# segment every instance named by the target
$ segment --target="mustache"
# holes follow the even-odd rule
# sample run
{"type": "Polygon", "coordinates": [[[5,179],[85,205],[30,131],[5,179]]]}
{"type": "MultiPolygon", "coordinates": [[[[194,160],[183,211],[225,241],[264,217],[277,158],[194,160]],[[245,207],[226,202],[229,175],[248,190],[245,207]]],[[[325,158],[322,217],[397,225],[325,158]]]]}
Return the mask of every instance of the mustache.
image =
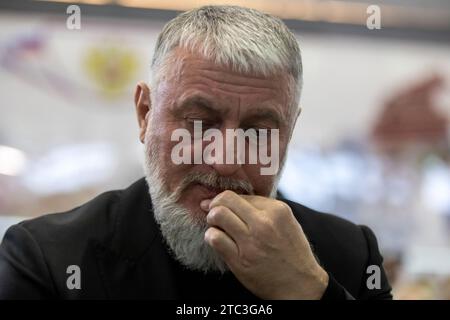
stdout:
{"type": "Polygon", "coordinates": [[[238,180],[233,178],[221,176],[217,173],[213,171],[211,172],[191,172],[186,175],[183,179],[180,184],[176,189],[172,196],[175,201],[179,200],[182,194],[190,185],[195,184],[200,184],[213,189],[226,190],[230,190],[235,192],[239,194],[243,194],[254,195],[254,189],[252,185],[247,181],[243,180],[238,180]]]}

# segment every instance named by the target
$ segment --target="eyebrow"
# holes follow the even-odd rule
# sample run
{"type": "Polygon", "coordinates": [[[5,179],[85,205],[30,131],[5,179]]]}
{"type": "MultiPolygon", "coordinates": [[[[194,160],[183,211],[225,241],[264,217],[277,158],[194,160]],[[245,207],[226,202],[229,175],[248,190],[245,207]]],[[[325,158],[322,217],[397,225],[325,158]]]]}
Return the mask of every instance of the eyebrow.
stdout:
{"type": "MultiPolygon", "coordinates": [[[[217,115],[226,115],[227,111],[222,108],[218,106],[211,100],[202,95],[196,94],[185,98],[181,98],[177,101],[174,109],[176,112],[180,112],[184,109],[195,107],[199,107],[210,113],[217,115]]],[[[282,124],[287,122],[287,119],[272,107],[267,107],[259,106],[253,108],[245,117],[244,122],[248,122],[251,120],[268,120],[272,122],[279,128],[282,124]]]]}
{"type": "Polygon", "coordinates": [[[279,112],[275,111],[274,109],[270,108],[256,107],[258,108],[253,109],[249,115],[247,115],[244,122],[248,122],[250,120],[268,120],[272,122],[276,125],[278,129],[285,120],[286,119],[284,117],[280,116],[279,112]]]}
{"type": "Polygon", "coordinates": [[[224,113],[223,109],[218,108],[213,102],[206,98],[202,96],[198,95],[194,95],[184,99],[180,99],[176,104],[174,109],[178,112],[181,111],[186,108],[193,107],[199,107],[211,113],[218,114],[222,114],[224,113]]]}

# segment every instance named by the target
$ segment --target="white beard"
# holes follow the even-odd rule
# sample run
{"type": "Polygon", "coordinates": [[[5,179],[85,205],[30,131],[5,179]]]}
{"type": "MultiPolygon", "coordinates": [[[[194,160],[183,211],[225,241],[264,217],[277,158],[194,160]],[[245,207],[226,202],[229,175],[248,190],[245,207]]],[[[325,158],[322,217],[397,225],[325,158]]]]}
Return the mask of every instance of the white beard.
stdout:
{"type": "MultiPolygon", "coordinates": [[[[206,273],[211,272],[215,272],[224,273],[229,269],[227,265],[220,257],[204,240],[204,235],[209,226],[207,224],[205,219],[195,219],[193,214],[187,209],[177,203],[185,187],[194,180],[199,181],[214,186],[219,186],[225,189],[243,189],[249,194],[253,194],[253,187],[247,182],[234,180],[224,177],[220,177],[216,174],[196,174],[188,176],[173,193],[168,190],[161,175],[161,171],[158,165],[160,161],[156,149],[151,147],[152,142],[148,131],[144,142],[145,157],[144,170],[153,206],[154,216],[156,221],[159,225],[163,236],[173,256],[183,265],[189,269],[199,271],[206,273]]],[[[276,188],[280,174],[278,174],[271,192],[271,197],[276,197],[276,188]]]]}
{"type": "Polygon", "coordinates": [[[149,191],[152,201],[155,220],[159,225],[163,236],[171,252],[180,263],[191,270],[203,271],[204,273],[213,272],[218,272],[223,273],[229,269],[226,264],[219,256],[204,240],[204,235],[208,227],[206,220],[202,221],[193,218],[188,209],[185,208],[177,203],[180,196],[177,192],[172,193],[168,192],[160,175],[160,171],[157,165],[158,161],[156,152],[151,149],[150,143],[146,140],[145,145],[145,162],[144,169],[147,183],[149,187],[149,191]]]}

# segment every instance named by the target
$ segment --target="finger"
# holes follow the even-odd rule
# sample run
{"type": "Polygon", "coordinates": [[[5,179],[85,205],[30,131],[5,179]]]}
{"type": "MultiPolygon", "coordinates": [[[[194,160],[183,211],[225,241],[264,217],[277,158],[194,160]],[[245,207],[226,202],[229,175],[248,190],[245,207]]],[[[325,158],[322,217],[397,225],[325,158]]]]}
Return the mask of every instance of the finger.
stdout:
{"type": "Polygon", "coordinates": [[[228,208],[236,214],[242,221],[248,225],[256,219],[255,214],[257,209],[242,197],[234,192],[229,190],[226,190],[215,197],[211,202],[209,206],[209,210],[217,206],[224,206],[228,208]]]}
{"type": "Polygon", "coordinates": [[[223,231],[219,229],[214,227],[209,227],[205,233],[205,240],[224,260],[229,266],[234,264],[237,259],[238,255],[238,248],[235,242],[223,231]]]}
{"type": "Polygon", "coordinates": [[[269,198],[258,196],[251,196],[243,195],[242,197],[253,206],[259,210],[260,210],[260,215],[264,215],[273,221],[282,222],[283,225],[289,221],[295,221],[296,225],[300,226],[293,213],[289,205],[285,202],[271,198],[269,198]]]}
{"type": "Polygon", "coordinates": [[[207,212],[209,212],[209,206],[212,200],[210,199],[205,199],[200,202],[200,205],[201,209],[207,212]]]}
{"type": "Polygon", "coordinates": [[[250,195],[240,195],[241,197],[251,204],[251,205],[260,210],[264,210],[265,209],[274,201],[280,201],[275,199],[260,196],[250,195]]]}
{"type": "Polygon", "coordinates": [[[206,218],[207,219],[207,223],[211,226],[217,227],[221,229],[235,241],[239,245],[241,241],[245,240],[248,234],[249,230],[245,223],[232,211],[228,208],[224,206],[216,206],[210,210],[206,218]]]}

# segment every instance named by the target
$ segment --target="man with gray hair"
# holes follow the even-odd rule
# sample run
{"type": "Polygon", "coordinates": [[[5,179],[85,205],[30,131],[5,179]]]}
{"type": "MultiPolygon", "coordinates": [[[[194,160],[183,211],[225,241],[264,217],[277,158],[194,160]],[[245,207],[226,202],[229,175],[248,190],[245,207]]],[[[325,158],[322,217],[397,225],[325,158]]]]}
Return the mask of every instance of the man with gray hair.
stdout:
{"type": "Polygon", "coordinates": [[[150,84],[142,82],[137,85],[134,97],[139,127],[139,138],[144,145],[145,177],[124,190],[108,192],[69,212],[45,216],[13,226],[7,232],[0,249],[0,298],[46,298],[89,299],[93,298],[208,299],[226,298],[243,299],[392,299],[375,237],[369,228],[356,225],[334,216],[317,212],[293,202],[276,198],[277,183],[281,174],[289,142],[300,111],[299,102],[302,84],[302,60],[297,40],[281,20],[254,10],[232,6],[208,6],[182,13],[168,23],[159,36],[151,66],[150,84]],[[269,162],[273,171],[263,171],[269,162]]]}

